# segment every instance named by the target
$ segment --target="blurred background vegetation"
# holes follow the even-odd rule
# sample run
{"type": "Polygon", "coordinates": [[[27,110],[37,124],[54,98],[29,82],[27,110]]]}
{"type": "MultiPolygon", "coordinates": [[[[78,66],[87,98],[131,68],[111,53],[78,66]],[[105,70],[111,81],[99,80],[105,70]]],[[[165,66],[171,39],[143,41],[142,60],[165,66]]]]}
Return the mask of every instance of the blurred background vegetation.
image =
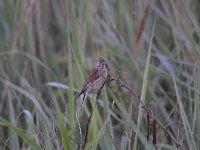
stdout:
{"type": "Polygon", "coordinates": [[[101,56],[107,59],[109,63],[109,73],[120,78],[128,83],[143,99],[148,106],[152,107],[154,114],[172,133],[177,140],[182,143],[182,150],[196,150],[200,149],[200,111],[200,4],[200,0],[183,0],[179,1],[153,0],[66,0],[0,0],[0,149],[78,149],[85,131],[89,115],[93,113],[85,148],[87,149],[177,149],[175,145],[158,126],[157,130],[158,142],[157,146],[152,145],[152,136],[148,142],[146,136],[147,121],[145,116],[140,112],[138,104],[128,93],[115,83],[107,84],[104,88],[96,107],[93,95],[82,108],[78,102],[77,109],[83,110],[76,115],[74,113],[74,106],[73,97],[82,87],[85,78],[91,69],[95,59],[101,56]],[[150,48],[151,64],[147,67],[146,59],[150,48]],[[154,21],[155,23],[155,30],[152,43],[150,42],[154,21]],[[55,87],[47,86],[47,82],[54,82],[55,87]],[[65,84],[65,89],[59,87],[59,83],[65,84]],[[145,66],[149,72],[144,73],[145,66]],[[131,136],[130,127],[133,131],[131,136]]]}

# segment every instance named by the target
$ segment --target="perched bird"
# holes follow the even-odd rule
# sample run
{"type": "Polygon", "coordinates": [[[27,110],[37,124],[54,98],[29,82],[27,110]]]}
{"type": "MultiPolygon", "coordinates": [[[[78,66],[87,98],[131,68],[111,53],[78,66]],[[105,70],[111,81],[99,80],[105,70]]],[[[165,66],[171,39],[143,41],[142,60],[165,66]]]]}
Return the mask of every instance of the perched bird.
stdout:
{"type": "Polygon", "coordinates": [[[105,59],[101,57],[99,58],[95,61],[95,63],[93,69],[91,72],[88,76],[85,82],[81,91],[77,96],[77,98],[81,96],[83,93],[83,97],[82,104],[84,103],[87,97],[90,93],[97,93],[97,100],[100,93],[100,91],[106,80],[107,74],[107,64],[105,59]]]}

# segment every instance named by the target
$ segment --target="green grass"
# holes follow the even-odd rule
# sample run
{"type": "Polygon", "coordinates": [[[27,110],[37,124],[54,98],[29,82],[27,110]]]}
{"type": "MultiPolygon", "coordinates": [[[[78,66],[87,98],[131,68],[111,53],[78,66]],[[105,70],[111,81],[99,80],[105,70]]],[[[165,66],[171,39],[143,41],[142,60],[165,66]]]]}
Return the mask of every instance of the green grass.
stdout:
{"type": "Polygon", "coordinates": [[[99,101],[95,104],[95,96],[91,95],[82,108],[78,98],[78,103],[74,103],[74,95],[81,89],[87,75],[91,71],[94,60],[100,56],[107,58],[109,65],[109,73],[116,77],[119,75],[134,91],[140,94],[146,105],[152,108],[154,114],[172,133],[177,140],[182,143],[182,150],[192,149],[196,150],[200,149],[200,123],[199,119],[200,113],[200,37],[200,16],[199,8],[200,4],[197,0],[167,1],[148,1],[92,0],[35,1],[15,1],[8,0],[0,2],[0,149],[46,149],[50,150],[57,149],[78,149],[84,138],[89,117],[92,112],[92,116],[89,126],[85,149],[173,149],[177,149],[175,144],[165,134],[161,128],[157,127],[158,145],[152,145],[152,133],[148,142],[146,138],[147,124],[146,115],[129,93],[116,83],[109,83],[103,88],[99,101]],[[67,89],[58,88],[59,83],[66,85],[67,89]],[[47,82],[54,82],[55,86],[49,86],[47,82]],[[133,132],[130,139],[130,127],[133,132]],[[75,108],[78,110],[76,118],[75,108]]]}

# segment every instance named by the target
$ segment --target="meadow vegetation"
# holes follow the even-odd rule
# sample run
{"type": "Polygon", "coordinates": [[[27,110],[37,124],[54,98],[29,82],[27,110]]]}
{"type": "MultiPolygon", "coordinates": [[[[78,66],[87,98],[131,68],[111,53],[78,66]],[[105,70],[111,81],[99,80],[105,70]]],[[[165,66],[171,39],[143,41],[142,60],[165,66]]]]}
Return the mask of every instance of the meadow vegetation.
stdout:
{"type": "Polygon", "coordinates": [[[119,149],[131,149],[135,150],[146,149],[161,149],[172,150],[176,149],[191,150],[200,150],[200,144],[200,89],[200,0],[183,0],[179,1],[153,0],[77,0],[3,0],[0,3],[0,150],[43,149],[49,150],[60,149],[100,149],[104,150],[119,149]],[[103,57],[108,61],[109,75],[122,80],[136,93],[140,96],[146,107],[150,108],[155,116],[181,145],[179,148],[157,123],[156,130],[157,141],[153,145],[154,133],[153,128],[149,128],[151,133],[147,134],[149,122],[145,112],[138,102],[137,98],[132,96],[129,91],[117,82],[107,82],[101,92],[100,99],[96,102],[96,95],[90,95],[85,104],[81,107],[81,97],[75,104],[74,97],[81,89],[87,75],[91,70],[94,62],[97,57],[103,57]]]}

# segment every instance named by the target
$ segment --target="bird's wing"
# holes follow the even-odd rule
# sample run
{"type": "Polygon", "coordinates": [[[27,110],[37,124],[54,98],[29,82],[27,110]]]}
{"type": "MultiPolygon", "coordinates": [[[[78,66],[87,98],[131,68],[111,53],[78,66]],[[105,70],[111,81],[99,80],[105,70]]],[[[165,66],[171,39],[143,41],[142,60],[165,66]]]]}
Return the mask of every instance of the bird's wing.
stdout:
{"type": "Polygon", "coordinates": [[[86,81],[91,82],[93,82],[99,78],[99,72],[98,74],[99,70],[97,69],[93,69],[92,71],[88,76],[86,81]]]}
{"type": "Polygon", "coordinates": [[[92,71],[88,76],[85,83],[84,83],[83,87],[81,91],[77,96],[77,99],[81,94],[85,93],[86,89],[87,91],[87,86],[91,83],[98,79],[99,78],[99,74],[98,71],[100,70],[97,69],[93,69],[92,71]]]}

